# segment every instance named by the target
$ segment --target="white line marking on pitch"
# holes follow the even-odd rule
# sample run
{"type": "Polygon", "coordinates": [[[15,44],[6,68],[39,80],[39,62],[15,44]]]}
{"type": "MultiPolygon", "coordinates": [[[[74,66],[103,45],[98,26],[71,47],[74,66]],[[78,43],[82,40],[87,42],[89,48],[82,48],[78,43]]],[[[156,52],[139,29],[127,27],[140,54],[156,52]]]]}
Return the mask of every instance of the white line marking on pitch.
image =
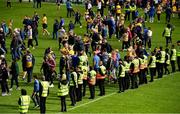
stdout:
{"type": "Polygon", "coordinates": [[[118,92],[114,92],[114,93],[109,94],[98,98],[88,102],[74,107],[69,109],[68,111],[74,110],[75,109],[89,104],[100,100],[106,97],[112,96],[113,95],[117,93],[118,92]]]}

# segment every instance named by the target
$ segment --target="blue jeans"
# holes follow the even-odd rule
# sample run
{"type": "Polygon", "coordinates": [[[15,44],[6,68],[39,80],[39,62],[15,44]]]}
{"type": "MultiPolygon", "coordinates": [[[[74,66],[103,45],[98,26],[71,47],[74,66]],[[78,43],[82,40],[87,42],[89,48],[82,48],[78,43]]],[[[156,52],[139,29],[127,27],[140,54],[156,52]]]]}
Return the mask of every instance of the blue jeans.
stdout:
{"type": "Polygon", "coordinates": [[[57,41],[58,35],[58,30],[57,32],[53,32],[53,39],[57,38],[56,39],[57,41]]]}

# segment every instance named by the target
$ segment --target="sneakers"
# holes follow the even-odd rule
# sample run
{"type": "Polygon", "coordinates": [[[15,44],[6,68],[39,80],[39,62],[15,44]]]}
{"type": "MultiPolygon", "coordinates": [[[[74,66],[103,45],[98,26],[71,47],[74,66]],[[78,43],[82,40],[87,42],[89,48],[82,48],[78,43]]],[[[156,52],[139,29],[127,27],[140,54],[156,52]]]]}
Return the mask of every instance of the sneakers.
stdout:
{"type": "Polygon", "coordinates": [[[40,106],[38,105],[37,105],[32,108],[38,108],[40,106]]]}
{"type": "Polygon", "coordinates": [[[16,90],[20,90],[19,86],[18,88],[17,86],[16,90]]]}
{"type": "Polygon", "coordinates": [[[82,26],[79,27],[82,28],[82,26]]]}
{"type": "Polygon", "coordinates": [[[12,91],[14,89],[10,88],[9,91],[12,91]]]}
{"type": "Polygon", "coordinates": [[[2,96],[7,96],[7,93],[2,93],[2,96]]]}

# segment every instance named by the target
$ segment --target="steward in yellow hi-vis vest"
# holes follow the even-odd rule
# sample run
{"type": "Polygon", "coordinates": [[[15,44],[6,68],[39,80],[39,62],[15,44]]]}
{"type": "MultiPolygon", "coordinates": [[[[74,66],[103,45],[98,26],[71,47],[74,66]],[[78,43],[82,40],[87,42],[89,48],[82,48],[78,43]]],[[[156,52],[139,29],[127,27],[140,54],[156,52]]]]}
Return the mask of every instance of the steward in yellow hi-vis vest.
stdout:
{"type": "Polygon", "coordinates": [[[67,96],[69,92],[68,85],[67,76],[64,74],[63,74],[59,82],[58,89],[59,87],[58,91],[57,96],[58,94],[58,98],[59,96],[61,100],[61,112],[66,112],[67,111],[66,106],[66,96],[67,96]]]}
{"type": "Polygon", "coordinates": [[[131,63],[128,56],[125,56],[124,59],[125,73],[125,89],[129,89],[130,85],[130,67],[131,63]]]}
{"type": "Polygon", "coordinates": [[[172,45],[171,50],[170,57],[170,61],[172,69],[173,74],[176,70],[176,64],[175,66],[176,60],[176,54],[177,52],[175,48],[175,45],[172,45]]]}
{"type": "Polygon", "coordinates": [[[160,47],[160,54],[159,67],[159,71],[158,78],[162,78],[163,76],[164,69],[163,71],[164,68],[165,60],[166,53],[163,49],[163,47],[160,47]]]}
{"type": "Polygon", "coordinates": [[[150,60],[149,61],[148,65],[150,73],[151,78],[150,81],[151,82],[155,81],[154,80],[154,76],[156,75],[156,57],[154,52],[151,52],[150,60]]]}
{"type": "Polygon", "coordinates": [[[22,89],[21,92],[21,96],[19,98],[18,102],[19,106],[19,110],[20,114],[25,114],[29,111],[28,110],[30,103],[30,96],[28,95],[27,94],[26,90],[22,89]]]}
{"type": "Polygon", "coordinates": [[[165,75],[168,74],[170,74],[170,72],[168,68],[168,67],[170,64],[170,60],[169,49],[167,47],[165,50],[166,54],[165,52],[165,61],[164,65],[165,71],[165,75]]]}
{"type": "Polygon", "coordinates": [[[40,113],[45,113],[46,111],[46,99],[49,93],[49,82],[47,81],[45,81],[45,77],[43,75],[43,78],[41,82],[40,83],[39,95],[40,97],[40,113]]]}
{"type": "Polygon", "coordinates": [[[83,78],[83,73],[81,68],[79,66],[76,70],[77,74],[77,78],[78,88],[76,88],[76,97],[77,97],[76,101],[82,101],[82,92],[83,78]]]}
{"type": "Polygon", "coordinates": [[[172,43],[172,37],[171,39],[172,33],[172,28],[170,24],[167,24],[167,26],[164,30],[162,35],[164,35],[162,36],[166,38],[166,47],[168,47],[168,44],[171,43],[172,43]]]}
{"type": "Polygon", "coordinates": [[[134,58],[132,61],[130,68],[131,68],[132,77],[131,84],[132,82],[131,86],[132,84],[131,88],[133,89],[138,88],[137,78],[140,70],[139,69],[140,61],[139,63],[139,58],[137,56],[135,57],[134,58]]]}
{"type": "Polygon", "coordinates": [[[119,60],[119,68],[118,79],[119,89],[119,93],[126,91],[125,90],[125,73],[126,69],[124,65],[122,60],[119,60]]]}
{"type": "Polygon", "coordinates": [[[90,98],[88,99],[94,99],[95,97],[95,91],[96,77],[96,72],[97,71],[93,70],[92,66],[90,66],[90,70],[88,74],[88,81],[90,93],[90,98]]]}

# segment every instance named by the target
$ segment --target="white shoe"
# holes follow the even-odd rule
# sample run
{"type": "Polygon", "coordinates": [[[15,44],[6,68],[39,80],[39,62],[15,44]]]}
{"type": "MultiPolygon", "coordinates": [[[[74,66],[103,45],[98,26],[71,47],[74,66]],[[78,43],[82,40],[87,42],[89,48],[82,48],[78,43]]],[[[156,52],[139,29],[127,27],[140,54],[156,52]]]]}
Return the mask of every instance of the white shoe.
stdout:
{"type": "Polygon", "coordinates": [[[2,93],[2,96],[7,96],[7,93],[2,93]]]}
{"type": "Polygon", "coordinates": [[[82,26],[79,27],[82,28],[82,26]]]}
{"type": "Polygon", "coordinates": [[[18,88],[17,86],[16,90],[20,90],[19,86],[18,88]]]}
{"type": "Polygon", "coordinates": [[[53,88],[54,86],[52,83],[49,87],[53,88]]]}

